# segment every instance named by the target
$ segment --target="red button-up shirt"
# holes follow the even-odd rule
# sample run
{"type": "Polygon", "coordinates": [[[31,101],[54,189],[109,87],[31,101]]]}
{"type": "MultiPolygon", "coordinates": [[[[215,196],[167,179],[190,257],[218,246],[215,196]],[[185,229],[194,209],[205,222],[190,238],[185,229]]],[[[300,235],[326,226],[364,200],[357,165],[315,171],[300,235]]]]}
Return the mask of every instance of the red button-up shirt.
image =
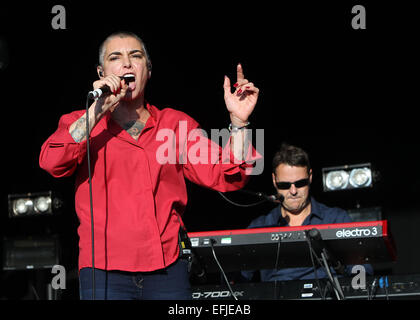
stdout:
{"type": "MultiPolygon", "coordinates": [[[[137,141],[135,140],[112,119],[109,113],[102,118],[93,129],[90,136],[94,225],[95,267],[106,270],[141,271],[151,271],[165,268],[176,260],[179,254],[178,234],[187,200],[185,178],[199,185],[223,192],[236,190],[243,187],[249,179],[245,172],[251,164],[237,161],[231,153],[228,161],[222,160],[222,153],[229,148],[229,143],[224,150],[202,134],[197,135],[195,141],[189,141],[188,134],[199,126],[196,121],[184,113],[170,108],[160,110],[148,103],[147,108],[151,115],[148,120],[137,141]],[[210,158],[211,154],[218,153],[219,159],[218,163],[192,160],[188,156],[188,148],[194,154],[210,158]]],[[[86,147],[86,140],[77,144],[69,133],[69,126],[86,112],[82,109],[62,116],[57,129],[42,146],[40,157],[40,166],[55,177],[69,176],[76,172],[75,206],[80,223],[78,228],[79,242],[79,269],[92,266],[91,243],[91,224],[86,147]]],[[[252,154],[256,151],[251,147],[247,154],[252,154]]]]}

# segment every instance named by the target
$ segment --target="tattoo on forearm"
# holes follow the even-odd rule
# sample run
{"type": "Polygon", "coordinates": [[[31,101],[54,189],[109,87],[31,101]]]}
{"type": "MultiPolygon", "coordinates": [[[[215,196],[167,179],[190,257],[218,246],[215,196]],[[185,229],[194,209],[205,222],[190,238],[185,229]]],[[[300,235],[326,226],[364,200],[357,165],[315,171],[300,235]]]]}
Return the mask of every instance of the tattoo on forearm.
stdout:
{"type": "Polygon", "coordinates": [[[86,115],[85,115],[76,121],[74,128],[70,131],[71,136],[73,137],[74,141],[79,143],[80,142],[86,137],[86,119],[85,121],[86,115]]]}

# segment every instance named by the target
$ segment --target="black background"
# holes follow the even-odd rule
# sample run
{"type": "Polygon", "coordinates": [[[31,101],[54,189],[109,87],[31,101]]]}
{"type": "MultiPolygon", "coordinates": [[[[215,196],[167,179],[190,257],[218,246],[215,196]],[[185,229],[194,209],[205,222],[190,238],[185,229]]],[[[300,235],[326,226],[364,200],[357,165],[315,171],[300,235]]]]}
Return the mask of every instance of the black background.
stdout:
{"type": "MultiPolygon", "coordinates": [[[[38,159],[41,145],[55,129],[61,115],[84,107],[86,95],[95,79],[99,45],[110,32],[128,30],[137,33],[145,42],[153,63],[152,77],[147,88],[147,99],[159,108],[172,107],[186,112],[198,121],[205,130],[227,127],[230,120],[223,101],[223,77],[227,74],[234,82],[236,63],[242,63],[247,78],[260,88],[260,97],[256,108],[250,119],[253,128],[264,129],[264,173],[252,178],[246,188],[270,194],[274,192],[271,182],[271,159],[277,147],[284,141],[303,147],[309,153],[314,173],[312,194],[323,203],[348,209],[359,203],[363,206],[381,206],[384,216],[390,223],[398,248],[398,260],[392,269],[392,273],[420,273],[417,232],[420,222],[418,198],[420,189],[417,96],[419,58],[417,11],[407,2],[315,1],[230,3],[213,1],[187,2],[183,1],[155,2],[153,6],[142,2],[105,4],[91,2],[71,3],[45,1],[33,3],[1,3],[0,8],[0,37],[8,44],[9,60],[8,67],[0,71],[1,141],[3,159],[1,205],[1,235],[13,235],[50,224],[52,229],[60,234],[63,244],[63,264],[70,269],[77,268],[77,219],[74,209],[73,178],[55,179],[39,168],[38,159]],[[51,220],[11,221],[7,218],[7,194],[52,190],[61,193],[66,205],[63,214],[51,220]],[[380,171],[382,179],[372,191],[323,193],[321,171],[323,167],[357,163],[370,162],[380,171]],[[367,12],[367,30],[353,30],[351,26],[351,7],[363,3],[367,12]],[[55,15],[50,12],[55,4],[62,4],[66,10],[66,30],[54,30],[50,23],[55,15]]],[[[197,231],[244,228],[257,216],[267,213],[274,205],[266,204],[250,208],[239,208],[228,203],[215,192],[188,183],[189,202],[184,217],[188,231],[197,231]]],[[[240,203],[251,203],[259,200],[238,193],[227,195],[240,203]]]]}

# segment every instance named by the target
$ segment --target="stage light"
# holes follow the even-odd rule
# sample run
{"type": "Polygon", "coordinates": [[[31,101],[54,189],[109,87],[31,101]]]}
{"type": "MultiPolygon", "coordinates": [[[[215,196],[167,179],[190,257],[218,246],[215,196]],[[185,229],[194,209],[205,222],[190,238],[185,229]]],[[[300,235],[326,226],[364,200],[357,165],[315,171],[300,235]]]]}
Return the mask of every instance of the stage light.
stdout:
{"type": "Polygon", "coordinates": [[[11,270],[45,269],[51,269],[54,265],[59,264],[60,246],[58,236],[16,236],[12,237],[3,237],[2,264],[2,268],[4,271],[11,270]]]}
{"type": "Polygon", "coordinates": [[[53,196],[51,191],[46,192],[42,192],[22,194],[16,194],[8,195],[9,209],[9,218],[31,216],[48,215],[52,215],[60,209],[62,205],[62,201],[58,198],[53,196]]]}
{"type": "Polygon", "coordinates": [[[358,169],[353,169],[350,174],[349,182],[353,187],[358,188],[359,188],[371,185],[372,176],[371,171],[369,168],[360,168],[358,169]]]}
{"type": "Polygon", "coordinates": [[[370,163],[362,163],[364,164],[348,165],[334,167],[322,168],[323,179],[323,183],[324,191],[332,191],[352,189],[367,188],[373,186],[372,171],[370,163]]]}
{"type": "Polygon", "coordinates": [[[41,197],[43,196],[36,198],[34,202],[34,210],[41,213],[46,212],[51,208],[51,198],[49,197],[41,197]]]}
{"type": "Polygon", "coordinates": [[[28,212],[28,208],[32,205],[32,201],[31,201],[28,199],[19,199],[13,202],[13,213],[17,215],[24,214],[28,212]]]}
{"type": "Polygon", "coordinates": [[[326,176],[325,183],[327,188],[330,190],[344,189],[347,187],[349,180],[349,175],[346,171],[342,170],[337,170],[339,171],[333,171],[329,172],[326,176]]]}

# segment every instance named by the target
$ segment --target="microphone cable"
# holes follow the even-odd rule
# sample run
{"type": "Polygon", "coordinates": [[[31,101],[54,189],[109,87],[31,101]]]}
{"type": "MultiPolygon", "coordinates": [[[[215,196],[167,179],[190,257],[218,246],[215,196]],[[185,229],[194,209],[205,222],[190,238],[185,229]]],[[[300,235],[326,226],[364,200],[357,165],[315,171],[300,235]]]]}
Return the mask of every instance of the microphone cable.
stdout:
{"type": "Polygon", "coordinates": [[[326,291],[325,293],[321,285],[317,272],[317,267],[315,263],[314,256],[316,260],[320,265],[319,259],[316,253],[312,247],[311,241],[307,235],[305,238],[307,242],[309,250],[309,253],[313,269],[314,269],[314,274],[315,280],[317,284],[320,295],[322,300],[324,300],[327,298],[325,297],[326,291]]]}
{"type": "Polygon", "coordinates": [[[94,247],[94,224],[93,207],[92,184],[91,164],[90,153],[90,146],[89,135],[90,137],[89,128],[89,103],[90,99],[89,94],[86,99],[86,137],[87,145],[86,143],[87,156],[88,174],[89,194],[90,208],[91,230],[91,242],[92,264],[92,300],[95,300],[95,268],[94,247]]]}
{"type": "Polygon", "coordinates": [[[235,206],[247,208],[245,207],[251,207],[259,205],[266,202],[276,202],[274,201],[278,199],[278,196],[268,196],[264,194],[261,192],[257,192],[241,189],[236,191],[261,198],[263,199],[261,200],[253,203],[247,204],[243,204],[235,202],[231,200],[222,193],[223,192],[218,191],[219,195],[225,200],[229,203],[235,206]]]}
{"type": "Polygon", "coordinates": [[[248,204],[241,204],[233,201],[226,197],[223,193],[218,191],[221,197],[229,203],[236,206],[241,207],[250,207],[258,205],[268,201],[269,200],[264,199],[254,203],[248,204]]]}
{"type": "MultiPolygon", "coordinates": [[[[279,270],[279,263],[280,253],[281,239],[282,241],[280,234],[279,236],[277,246],[276,258],[275,263],[275,269],[276,271],[279,270]]],[[[277,284],[277,280],[275,280],[274,283],[274,299],[276,300],[278,299],[277,284]]]]}
{"type": "Polygon", "coordinates": [[[214,244],[215,240],[214,239],[210,239],[210,244],[213,256],[216,263],[221,273],[228,288],[234,300],[238,301],[238,299],[234,293],[234,292],[228,280],[224,270],[220,263],[218,259],[214,248],[214,244]]]}
{"type": "MultiPolygon", "coordinates": [[[[306,238],[311,256],[312,262],[314,269],[315,276],[317,280],[318,281],[318,279],[314,262],[313,261],[313,257],[314,255],[318,263],[325,271],[327,275],[327,280],[330,282],[328,282],[331,286],[335,293],[338,300],[344,300],[345,298],[344,294],[341,288],[341,286],[337,279],[338,278],[333,277],[331,273],[330,267],[327,261],[326,253],[323,250],[321,253],[321,257],[320,259],[312,246],[312,238],[310,235],[309,231],[306,231],[306,238]]],[[[325,299],[325,296],[323,296],[323,299],[325,299]]],[[[319,286],[319,282],[318,282],[318,286],[319,286]]]]}
{"type": "MultiPolygon", "coordinates": [[[[89,135],[90,137],[89,128],[89,103],[90,99],[97,99],[100,95],[98,96],[94,94],[94,90],[88,93],[86,100],[86,137],[87,143],[86,147],[87,153],[88,175],[89,191],[90,209],[91,229],[91,241],[92,263],[92,300],[95,300],[95,268],[94,247],[94,222],[93,207],[92,184],[91,164],[90,155],[90,146],[89,135]]],[[[134,81],[134,77],[130,75],[124,75],[126,76],[119,77],[127,83],[134,81]]],[[[105,90],[105,88],[102,89],[105,90]]]]}

